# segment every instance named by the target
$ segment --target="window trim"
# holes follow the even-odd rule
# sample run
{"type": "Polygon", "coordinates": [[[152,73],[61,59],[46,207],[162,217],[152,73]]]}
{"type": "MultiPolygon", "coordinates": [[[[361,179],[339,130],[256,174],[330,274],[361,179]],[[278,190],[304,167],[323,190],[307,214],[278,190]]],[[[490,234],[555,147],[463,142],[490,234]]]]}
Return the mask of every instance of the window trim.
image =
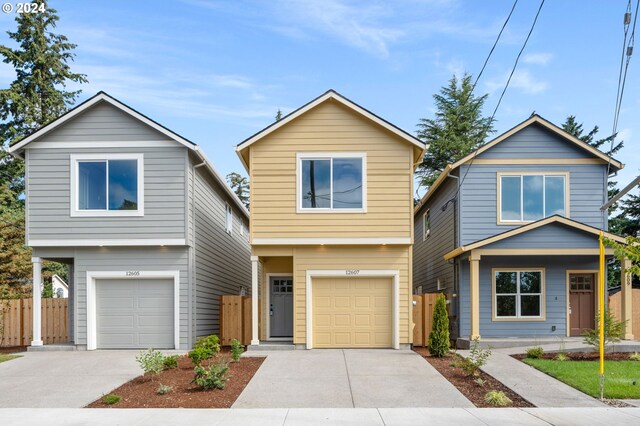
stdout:
{"type": "MultiPolygon", "coordinates": [[[[492,321],[498,322],[541,321],[546,321],[546,269],[543,267],[510,267],[506,268],[491,268],[492,294],[492,321]],[[501,316],[497,316],[497,302],[496,281],[496,272],[513,272],[517,273],[518,284],[519,282],[521,272],[541,272],[541,291],[539,294],[541,299],[539,316],[521,316],[520,313],[520,288],[519,283],[516,290],[516,316],[509,317],[501,316]]],[[[534,295],[538,295],[538,293],[533,293],[534,295]]]]}
{"type": "Polygon", "coordinates": [[[132,153],[111,153],[109,154],[70,154],[70,161],[69,165],[71,174],[70,179],[70,217],[140,217],[144,216],[144,155],[132,153]],[[138,210],[80,210],[78,197],[79,193],[79,164],[83,161],[92,161],[90,160],[98,161],[121,160],[137,160],[137,186],[138,206],[138,210]]]}
{"type": "Polygon", "coordinates": [[[228,202],[225,202],[225,229],[228,234],[231,235],[233,234],[233,210],[231,206],[228,202]]]}
{"type": "MultiPolygon", "coordinates": [[[[339,213],[367,213],[367,154],[362,152],[306,152],[304,153],[297,153],[296,157],[296,209],[297,213],[328,213],[332,214],[339,213]],[[338,158],[362,158],[362,208],[303,208],[301,192],[302,186],[302,160],[316,159],[318,160],[332,160],[338,158]]],[[[330,176],[331,194],[333,191],[333,162],[331,161],[330,176]]]]}
{"type": "Polygon", "coordinates": [[[431,226],[430,209],[427,209],[423,215],[422,221],[423,229],[423,241],[426,241],[429,237],[431,233],[431,226]],[[426,227],[426,223],[428,223],[430,227],[426,227]]]}
{"type": "MultiPolygon", "coordinates": [[[[563,216],[570,219],[570,172],[562,171],[555,172],[551,171],[539,172],[523,172],[519,171],[517,172],[497,172],[497,193],[496,191],[497,208],[496,213],[497,225],[520,225],[535,222],[538,220],[503,220],[501,216],[502,214],[501,208],[502,206],[502,176],[544,176],[545,178],[548,176],[560,176],[564,177],[565,215],[563,216]]],[[[521,218],[523,213],[522,208],[522,203],[523,191],[521,185],[521,218]]],[[[540,220],[551,216],[543,216],[540,220]]],[[[543,199],[547,195],[543,192],[543,199]]]]}

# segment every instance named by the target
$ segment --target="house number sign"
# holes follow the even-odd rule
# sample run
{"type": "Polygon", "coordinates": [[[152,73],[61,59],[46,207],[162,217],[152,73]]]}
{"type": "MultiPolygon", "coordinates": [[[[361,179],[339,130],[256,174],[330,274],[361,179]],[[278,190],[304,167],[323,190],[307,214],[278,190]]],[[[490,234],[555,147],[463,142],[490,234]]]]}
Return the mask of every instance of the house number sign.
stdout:
{"type": "Polygon", "coordinates": [[[355,269],[350,269],[346,270],[346,275],[349,276],[359,275],[360,271],[361,270],[355,269]]]}
{"type": "Polygon", "coordinates": [[[126,276],[129,277],[140,276],[140,271],[126,271],[126,276]]]}

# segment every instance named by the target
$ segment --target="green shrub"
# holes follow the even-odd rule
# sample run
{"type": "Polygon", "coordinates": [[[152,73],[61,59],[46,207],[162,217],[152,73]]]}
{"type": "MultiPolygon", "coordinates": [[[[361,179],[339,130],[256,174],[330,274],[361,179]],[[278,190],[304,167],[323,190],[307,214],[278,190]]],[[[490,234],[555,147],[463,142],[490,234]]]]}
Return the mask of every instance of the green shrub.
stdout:
{"type": "Polygon", "coordinates": [[[121,401],[121,397],[117,395],[113,394],[108,394],[104,396],[103,395],[102,402],[107,405],[112,405],[116,404],[121,401]]]}
{"type": "Polygon", "coordinates": [[[476,377],[478,378],[474,379],[474,382],[480,386],[480,387],[484,387],[485,383],[486,385],[486,380],[485,380],[480,377],[476,377]]]}
{"type": "Polygon", "coordinates": [[[629,355],[629,359],[633,361],[640,361],[640,353],[636,352],[633,352],[635,353],[629,355]]]}
{"type": "Polygon", "coordinates": [[[220,362],[211,364],[208,368],[198,366],[194,367],[195,377],[192,382],[205,390],[216,389],[224,389],[227,380],[226,374],[229,369],[228,364],[220,362]]]}
{"type": "Polygon", "coordinates": [[[161,352],[157,351],[151,348],[145,351],[141,351],[136,358],[136,360],[145,374],[151,374],[155,376],[161,373],[164,369],[165,356],[161,352]]]}
{"type": "MultiPolygon", "coordinates": [[[[609,344],[618,343],[624,336],[625,321],[617,320],[613,315],[609,309],[605,309],[604,318],[604,343],[605,347],[609,344]]],[[[595,351],[599,350],[600,339],[599,338],[599,329],[600,319],[599,312],[596,316],[595,321],[596,327],[593,329],[587,330],[582,333],[584,343],[594,347],[595,351]]]]}
{"type": "Polygon", "coordinates": [[[212,358],[213,354],[210,349],[203,347],[195,348],[188,353],[188,356],[192,361],[194,365],[199,366],[202,364],[202,361],[212,358]]]}
{"type": "Polygon", "coordinates": [[[446,355],[450,349],[449,326],[448,314],[446,307],[446,299],[443,294],[439,294],[436,299],[433,315],[433,321],[432,330],[429,336],[428,346],[430,354],[435,357],[442,357],[446,355]]]}
{"type": "Polygon", "coordinates": [[[195,341],[194,345],[194,349],[204,348],[211,352],[212,356],[220,352],[220,341],[217,335],[210,335],[208,336],[200,337],[195,341]]]}
{"type": "Polygon", "coordinates": [[[534,359],[538,359],[542,357],[544,353],[544,351],[542,347],[538,346],[530,348],[529,347],[526,351],[526,357],[529,358],[534,359]]]}
{"type": "Polygon", "coordinates": [[[512,401],[506,396],[504,392],[492,390],[486,393],[484,398],[485,402],[491,405],[496,406],[502,407],[507,406],[512,404],[512,401]]]}
{"type": "Polygon", "coordinates": [[[462,368],[465,373],[469,376],[473,376],[477,375],[480,368],[486,364],[487,360],[491,354],[491,348],[483,349],[480,346],[478,338],[474,338],[472,346],[469,354],[466,358],[462,357],[456,364],[456,366],[462,368]]]}
{"type": "Polygon", "coordinates": [[[159,395],[164,395],[168,393],[173,389],[171,386],[160,384],[156,392],[159,395]]]}
{"type": "Polygon", "coordinates": [[[173,369],[178,367],[178,361],[179,355],[171,355],[165,357],[163,364],[164,369],[173,369]]]}
{"type": "Polygon", "coordinates": [[[232,359],[236,362],[239,361],[239,360],[241,356],[244,351],[244,348],[240,341],[236,339],[232,339],[230,343],[231,343],[231,355],[232,359]]]}
{"type": "Polygon", "coordinates": [[[566,361],[569,359],[568,355],[564,352],[560,352],[555,355],[554,359],[558,361],[566,361]]]}

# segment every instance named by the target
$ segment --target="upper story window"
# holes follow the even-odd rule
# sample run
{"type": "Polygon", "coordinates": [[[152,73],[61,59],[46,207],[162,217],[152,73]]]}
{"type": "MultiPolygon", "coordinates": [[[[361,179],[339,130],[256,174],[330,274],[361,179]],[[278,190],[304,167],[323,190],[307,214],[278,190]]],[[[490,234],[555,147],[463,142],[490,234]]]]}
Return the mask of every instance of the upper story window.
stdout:
{"type": "Polygon", "coordinates": [[[569,177],[568,173],[540,174],[516,174],[498,173],[498,223],[504,224],[533,222],[554,215],[569,216],[569,196],[568,183],[569,177]]]}
{"type": "Polygon", "coordinates": [[[71,216],[144,216],[144,197],[143,154],[102,154],[70,155],[71,175],[71,216]]]}
{"type": "Polygon", "coordinates": [[[362,153],[305,153],[298,155],[298,212],[366,212],[366,155],[362,153]]]}
{"type": "Polygon", "coordinates": [[[233,211],[231,206],[228,203],[224,206],[226,206],[225,211],[225,216],[226,232],[230,234],[232,233],[233,225],[233,211]]]}
{"type": "Polygon", "coordinates": [[[428,208],[427,210],[423,215],[423,241],[426,241],[430,234],[430,211],[428,208]]]}

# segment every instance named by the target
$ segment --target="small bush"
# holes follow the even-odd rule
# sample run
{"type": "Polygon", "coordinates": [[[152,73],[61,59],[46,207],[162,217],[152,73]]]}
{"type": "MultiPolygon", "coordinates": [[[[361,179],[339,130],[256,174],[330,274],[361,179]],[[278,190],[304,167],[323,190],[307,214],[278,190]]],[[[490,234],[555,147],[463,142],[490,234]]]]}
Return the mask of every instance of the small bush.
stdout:
{"type": "Polygon", "coordinates": [[[491,348],[486,349],[482,349],[479,343],[479,339],[475,337],[468,357],[464,357],[456,363],[456,366],[462,368],[465,373],[469,376],[474,376],[478,374],[478,370],[486,364],[487,360],[491,354],[491,348]]]}
{"type": "Polygon", "coordinates": [[[640,353],[636,352],[633,352],[635,353],[629,355],[629,359],[633,361],[640,361],[640,353]]]}
{"type": "Polygon", "coordinates": [[[201,365],[203,361],[212,358],[213,354],[210,349],[203,347],[195,348],[188,353],[189,358],[191,359],[194,365],[199,366],[201,365]]]}
{"type": "Polygon", "coordinates": [[[242,345],[239,340],[235,339],[231,340],[231,356],[234,362],[240,361],[239,360],[241,356],[244,351],[244,349],[242,345]]]}
{"type": "Polygon", "coordinates": [[[159,395],[164,395],[168,393],[173,389],[171,386],[160,384],[156,392],[159,395]]]}
{"type": "Polygon", "coordinates": [[[224,389],[227,380],[226,374],[229,369],[228,364],[220,362],[211,364],[208,368],[198,366],[194,367],[195,377],[192,382],[205,390],[216,389],[224,389]]]}
{"type": "Polygon", "coordinates": [[[473,381],[481,387],[484,387],[485,383],[486,385],[486,380],[483,379],[479,377],[478,377],[473,381]]]}
{"type": "Polygon", "coordinates": [[[136,358],[136,360],[145,374],[151,374],[155,376],[161,373],[164,369],[165,356],[160,352],[151,348],[145,351],[141,351],[136,358]]]}
{"type": "MultiPolygon", "coordinates": [[[[624,336],[625,321],[617,320],[613,315],[609,309],[605,309],[604,318],[604,343],[605,347],[610,344],[619,342],[624,336]]],[[[593,347],[598,352],[600,343],[599,334],[599,329],[600,319],[598,312],[595,319],[596,328],[587,330],[582,333],[584,343],[593,347]]]]}
{"type": "Polygon", "coordinates": [[[442,357],[446,355],[450,349],[449,326],[449,321],[446,306],[446,299],[443,294],[439,294],[436,299],[433,315],[433,321],[432,330],[429,336],[428,346],[430,354],[435,357],[442,357]]]}
{"type": "Polygon", "coordinates": [[[173,369],[178,367],[178,361],[179,355],[171,355],[165,357],[163,364],[164,369],[173,369]]]}
{"type": "Polygon", "coordinates": [[[555,355],[554,359],[558,361],[565,361],[569,360],[569,359],[568,355],[564,352],[560,352],[555,355]]]}
{"type": "Polygon", "coordinates": [[[512,404],[512,401],[506,396],[504,392],[492,390],[486,393],[484,398],[485,402],[491,405],[496,406],[502,407],[507,406],[512,404]]]}
{"type": "Polygon", "coordinates": [[[544,354],[544,351],[542,347],[538,346],[530,348],[529,347],[526,351],[526,357],[529,358],[533,359],[537,359],[541,358],[544,354]]]}
{"type": "Polygon", "coordinates": [[[103,395],[102,402],[107,405],[112,405],[116,404],[121,401],[121,397],[117,395],[113,394],[108,394],[104,396],[103,395]]]}
{"type": "Polygon", "coordinates": [[[204,348],[211,352],[212,356],[220,352],[220,341],[217,335],[211,335],[207,336],[198,338],[194,344],[194,349],[204,348]]]}

